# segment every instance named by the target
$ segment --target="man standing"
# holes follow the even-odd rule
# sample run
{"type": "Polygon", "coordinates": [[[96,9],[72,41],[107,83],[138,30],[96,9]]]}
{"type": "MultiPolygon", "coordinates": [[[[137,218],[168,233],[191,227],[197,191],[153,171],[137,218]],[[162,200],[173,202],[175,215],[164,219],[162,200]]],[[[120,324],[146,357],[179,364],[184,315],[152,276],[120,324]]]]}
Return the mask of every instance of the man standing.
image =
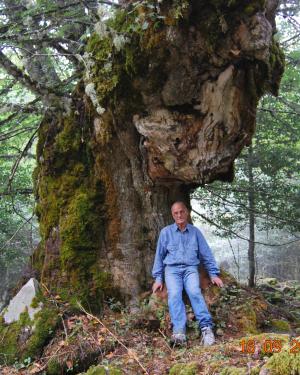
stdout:
{"type": "Polygon", "coordinates": [[[173,334],[171,339],[174,344],[182,344],[186,342],[186,315],[185,306],[182,297],[182,292],[184,288],[189,298],[196,318],[202,333],[203,346],[209,346],[215,343],[215,338],[212,330],[213,324],[212,319],[201,292],[200,285],[198,268],[199,264],[203,264],[209,275],[212,283],[220,287],[223,287],[223,282],[218,276],[220,272],[212,253],[204,237],[198,228],[188,223],[189,212],[184,203],[178,201],[173,204],[171,208],[172,217],[176,222],[163,228],[160,233],[157,246],[152,275],[155,279],[152,289],[154,293],[158,290],[162,290],[164,279],[166,284],[168,293],[168,302],[171,320],[173,325],[173,334]]]}

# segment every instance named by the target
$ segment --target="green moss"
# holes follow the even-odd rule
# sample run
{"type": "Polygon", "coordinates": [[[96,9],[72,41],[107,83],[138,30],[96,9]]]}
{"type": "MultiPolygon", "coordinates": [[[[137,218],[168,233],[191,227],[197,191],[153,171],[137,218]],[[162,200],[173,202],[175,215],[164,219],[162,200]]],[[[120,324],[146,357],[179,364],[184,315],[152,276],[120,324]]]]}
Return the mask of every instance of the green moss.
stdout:
{"type": "Polygon", "coordinates": [[[53,334],[58,322],[58,313],[56,309],[45,307],[36,314],[33,321],[31,321],[27,312],[22,313],[19,320],[8,325],[7,325],[2,321],[0,324],[0,351],[1,355],[0,359],[0,363],[6,363],[11,364],[18,360],[23,360],[28,357],[35,358],[40,354],[43,347],[47,341],[53,334]]]}
{"type": "Polygon", "coordinates": [[[103,366],[99,365],[101,366],[93,366],[89,368],[87,372],[80,374],[83,375],[108,375],[106,374],[113,375],[122,375],[122,371],[114,367],[108,366],[103,366]]]}
{"type": "Polygon", "coordinates": [[[270,370],[271,375],[296,375],[300,374],[300,354],[299,350],[294,353],[290,352],[292,346],[290,345],[289,347],[279,353],[274,354],[268,361],[265,367],[270,370]]]}
{"type": "Polygon", "coordinates": [[[279,87],[281,78],[283,74],[285,66],[285,56],[283,50],[280,46],[278,42],[273,37],[272,42],[270,49],[269,68],[272,79],[270,81],[270,85],[269,89],[274,95],[278,95],[279,87]]]}
{"type": "Polygon", "coordinates": [[[283,320],[279,320],[273,319],[275,320],[271,320],[271,323],[270,321],[272,327],[279,331],[290,331],[291,329],[290,325],[287,321],[283,320]]]}
{"type": "Polygon", "coordinates": [[[35,308],[39,307],[41,303],[45,303],[46,301],[46,300],[41,290],[38,290],[38,291],[35,297],[34,297],[30,306],[33,308],[35,308]]]}
{"type": "Polygon", "coordinates": [[[61,374],[62,372],[62,367],[60,363],[54,358],[51,358],[48,363],[47,366],[47,370],[46,370],[47,375],[54,375],[61,374]]]}
{"type": "Polygon", "coordinates": [[[40,354],[42,349],[46,343],[53,334],[59,322],[59,318],[57,309],[46,307],[44,307],[41,311],[36,314],[33,322],[34,326],[33,333],[30,337],[26,343],[26,347],[23,356],[22,354],[22,359],[29,357],[34,358],[40,354]]]}
{"type": "Polygon", "coordinates": [[[0,364],[11,364],[15,362],[19,357],[21,349],[19,343],[19,338],[22,333],[26,330],[31,329],[31,324],[29,316],[27,312],[25,312],[20,315],[19,321],[6,325],[2,319],[0,326],[0,354],[1,352],[0,360],[0,364]]]}
{"type": "Polygon", "coordinates": [[[258,332],[257,329],[257,320],[256,313],[251,303],[246,302],[244,305],[239,306],[235,308],[236,314],[236,322],[238,327],[242,332],[254,334],[258,332]]]}
{"type": "Polygon", "coordinates": [[[84,261],[83,267],[90,267],[95,261],[96,255],[95,250],[99,245],[94,236],[99,226],[99,218],[95,209],[95,198],[94,194],[82,189],[73,192],[74,196],[70,201],[66,211],[65,217],[61,217],[60,226],[60,233],[62,241],[61,252],[61,259],[63,263],[63,267],[66,267],[68,262],[73,265],[79,265],[84,261]]]}
{"type": "Polygon", "coordinates": [[[192,363],[194,362],[186,364],[178,363],[180,364],[175,364],[170,370],[169,374],[172,375],[196,375],[198,372],[198,367],[197,363],[192,363]]]}
{"type": "Polygon", "coordinates": [[[110,64],[113,51],[114,48],[112,39],[109,37],[104,38],[100,38],[98,34],[94,33],[89,40],[87,47],[87,51],[92,54],[95,63],[90,73],[94,76],[92,82],[94,83],[97,94],[97,98],[99,103],[103,105],[104,100],[112,91],[116,86],[119,80],[118,75],[110,64]]]}

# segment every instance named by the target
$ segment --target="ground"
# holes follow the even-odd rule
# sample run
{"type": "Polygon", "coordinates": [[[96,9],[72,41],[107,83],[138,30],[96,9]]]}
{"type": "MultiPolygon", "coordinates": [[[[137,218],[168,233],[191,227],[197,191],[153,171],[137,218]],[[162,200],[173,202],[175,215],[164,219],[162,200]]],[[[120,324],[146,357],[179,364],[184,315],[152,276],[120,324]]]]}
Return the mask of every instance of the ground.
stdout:
{"type": "MultiPolygon", "coordinates": [[[[234,289],[232,284],[229,290],[225,288],[214,301],[211,290],[206,291],[206,297],[212,311],[217,312],[219,316],[223,310],[230,310],[231,320],[224,314],[220,320],[215,314],[217,344],[209,348],[205,348],[200,345],[199,333],[191,310],[188,305],[188,342],[186,347],[178,348],[171,347],[168,338],[170,334],[170,322],[168,312],[164,301],[146,294],[140,312],[131,313],[117,301],[113,299],[107,300],[102,315],[94,316],[87,311],[70,309],[69,305],[61,302],[59,296],[51,297],[54,304],[59,307],[61,324],[48,341],[41,356],[16,361],[14,366],[0,366],[0,373],[4,375],[23,374],[84,374],[88,375],[111,374],[120,374],[185,375],[201,374],[206,375],[227,375],[260,374],[283,375],[300,374],[300,351],[299,320],[293,318],[281,307],[264,300],[260,292],[236,285],[234,289]],[[250,299],[257,305],[261,305],[263,312],[251,308],[250,299]],[[268,366],[274,366],[278,369],[279,363],[282,367],[278,373],[275,369],[268,370],[268,366]],[[234,320],[231,314],[236,314],[234,320]]],[[[298,303],[298,286],[295,287],[296,293],[294,303],[298,303]]],[[[268,287],[269,283],[263,291],[269,294],[268,287]]],[[[290,303],[293,292],[288,296],[290,303]]]]}

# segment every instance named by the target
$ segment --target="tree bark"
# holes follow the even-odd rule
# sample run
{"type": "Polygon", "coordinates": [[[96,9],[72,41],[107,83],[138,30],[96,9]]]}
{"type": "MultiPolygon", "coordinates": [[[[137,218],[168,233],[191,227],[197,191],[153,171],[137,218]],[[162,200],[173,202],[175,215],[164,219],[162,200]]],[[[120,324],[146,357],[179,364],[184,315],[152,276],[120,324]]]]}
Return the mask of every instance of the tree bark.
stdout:
{"type": "Polygon", "coordinates": [[[248,193],[249,215],[249,231],[248,252],[249,276],[248,283],[249,287],[255,287],[255,276],[256,272],[255,257],[255,213],[254,215],[255,209],[255,202],[254,187],[253,164],[253,150],[251,144],[248,149],[248,156],[247,160],[248,172],[248,177],[249,189],[248,193]]]}
{"type": "Polygon", "coordinates": [[[267,90],[276,93],[283,68],[283,56],[272,38],[272,26],[265,17],[262,3],[254,1],[228,7],[226,2],[215,5],[197,1],[166,2],[148,8],[143,4],[119,10],[109,25],[99,24],[87,47],[86,73],[73,96],[72,108],[68,116],[48,114],[40,128],[38,150],[38,167],[35,172],[37,207],[43,241],[34,255],[35,267],[41,271],[42,280],[66,299],[79,299],[94,306],[106,295],[114,295],[136,304],[140,293],[150,287],[152,265],[157,237],[161,228],[171,222],[170,205],[176,200],[183,200],[189,205],[189,193],[201,184],[217,179],[230,180],[233,176],[233,161],[245,144],[249,144],[254,131],[256,108],[259,97],[267,90]]]}

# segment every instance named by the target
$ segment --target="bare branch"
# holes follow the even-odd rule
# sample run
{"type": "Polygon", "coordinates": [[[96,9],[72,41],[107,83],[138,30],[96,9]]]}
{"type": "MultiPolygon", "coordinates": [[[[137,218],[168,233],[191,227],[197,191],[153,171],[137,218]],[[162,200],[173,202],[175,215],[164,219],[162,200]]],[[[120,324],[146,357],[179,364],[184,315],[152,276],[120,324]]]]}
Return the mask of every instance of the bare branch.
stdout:
{"type": "Polygon", "coordinates": [[[210,224],[236,237],[248,242],[253,242],[253,243],[271,247],[278,247],[283,246],[296,242],[300,241],[300,239],[292,240],[284,243],[278,244],[267,243],[256,241],[252,241],[249,239],[240,235],[237,233],[216,223],[204,215],[200,213],[194,209],[192,209],[192,211],[210,224]]]}
{"type": "MultiPolygon", "coordinates": [[[[1,155],[0,153],[0,159],[7,160],[13,160],[15,159],[20,155],[16,154],[11,154],[1,155]]],[[[31,159],[35,159],[35,155],[27,153],[24,157],[31,158],[31,159]]]]}
{"type": "Polygon", "coordinates": [[[0,133],[0,141],[2,141],[7,140],[16,136],[17,135],[33,130],[37,129],[33,127],[24,127],[26,128],[16,129],[7,133],[0,133]]]}
{"type": "Polygon", "coordinates": [[[10,176],[9,176],[7,188],[10,193],[12,189],[11,183],[12,184],[13,179],[20,163],[20,162],[22,159],[27,153],[31,147],[34,140],[39,129],[40,125],[35,129],[35,130],[26,144],[24,148],[20,154],[18,158],[15,162],[11,170],[10,176]]]}
{"type": "Polygon", "coordinates": [[[0,249],[0,251],[4,250],[7,245],[11,242],[22,228],[28,223],[32,220],[33,216],[33,215],[28,219],[26,219],[26,221],[22,223],[19,227],[14,233],[11,237],[11,238],[8,239],[0,249]]]}
{"type": "Polygon", "coordinates": [[[236,207],[236,206],[244,208],[245,210],[249,212],[253,212],[256,215],[262,216],[266,216],[274,218],[284,223],[296,224],[300,224],[300,222],[299,221],[284,219],[281,217],[269,212],[267,213],[252,209],[244,204],[240,202],[234,202],[230,200],[229,200],[222,196],[212,191],[207,187],[205,188],[213,195],[221,199],[232,206],[236,207]]]}
{"type": "Polygon", "coordinates": [[[2,197],[14,195],[29,195],[33,194],[33,189],[29,189],[29,188],[27,189],[18,189],[10,191],[11,192],[6,191],[0,192],[0,197],[2,197]]]}

